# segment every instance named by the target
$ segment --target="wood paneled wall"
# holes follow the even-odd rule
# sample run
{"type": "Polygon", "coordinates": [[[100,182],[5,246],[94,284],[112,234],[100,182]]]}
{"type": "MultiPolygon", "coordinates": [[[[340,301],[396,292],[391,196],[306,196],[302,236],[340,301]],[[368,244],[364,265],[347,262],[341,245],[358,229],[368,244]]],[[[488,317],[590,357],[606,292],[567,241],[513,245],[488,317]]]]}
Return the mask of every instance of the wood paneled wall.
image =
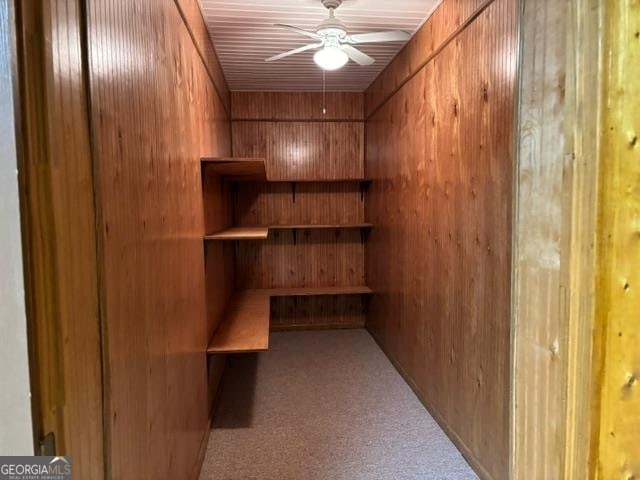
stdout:
{"type": "Polygon", "coordinates": [[[420,70],[429,62],[470,23],[494,0],[444,0],[425,24],[402,49],[389,65],[372,83],[365,93],[365,111],[368,118],[387,100],[397,92],[414,74],[420,70]]]}
{"type": "Polygon", "coordinates": [[[209,70],[216,60],[207,58],[193,32],[202,31],[202,27],[184,22],[202,22],[202,17],[182,13],[195,11],[195,0],[181,1],[182,9],[172,0],[87,0],[88,57],[91,88],[91,115],[99,223],[99,259],[101,266],[103,340],[105,360],[105,423],[108,447],[107,473],[110,479],[176,478],[187,479],[198,477],[201,450],[208,433],[206,344],[213,325],[207,325],[205,301],[201,156],[230,155],[230,127],[223,94],[213,80],[221,75],[209,70]]]}
{"type": "Polygon", "coordinates": [[[191,0],[174,0],[181,14],[199,54],[207,68],[208,72],[221,99],[228,113],[230,113],[230,92],[220,63],[210,38],[209,32],[202,16],[201,10],[197,1],[191,0]]]}
{"type": "Polygon", "coordinates": [[[366,252],[366,278],[373,291],[367,326],[378,342],[483,478],[503,479],[508,477],[509,439],[509,409],[512,162],[514,98],[517,53],[516,4],[515,0],[496,0],[483,7],[483,2],[459,2],[445,0],[421,31],[367,92],[368,112],[373,112],[366,124],[366,172],[373,180],[366,203],[367,219],[376,226],[369,236],[366,252]]]}
{"type": "Polygon", "coordinates": [[[21,144],[19,169],[22,203],[25,286],[29,332],[34,430],[37,456],[42,454],[39,443],[47,433],[55,436],[55,455],[73,455],[73,478],[80,479],[103,479],[104,461],[101,360],[98,269],[96,254],[96,223],[87,104],[87,87],[84,75],[81,2],[77,0],[42,2],[15,2],[20,62],[21,144]]]}
{"type": "Polygon", "coordinates": [[[323,94],[319,92],[232,92],[232,118],[236,121],[244,120],[261,121],[289,121],[300,120],[305,122],[312,121],[353,121],[358,122],[364,120],[364,95],[350,92],[330,92],[323,99],[323,94]],[[323,103],[326,109],[323,114],[323,103]]]}
{"type": "MultiPolygon", "coordinates": [[[[239,157],[265,157],[269,179],[292,180],[362,178],[364,174],[363,94],[336,92],[326,94],[326,115],[324,115],[322,94],[313,92],[232,92],[233,136],[233,154],[239,157]]],[[[266,241],[248,241],[236,243],[236,284],[238,288],[301,287],[308,286],[356,286],[364,284],[364,234],[359,229],[300,230],[274,230],[266,241]]],[[[364,222],[364,199],[359,182],[297,183],[237,183],[234,194],[234,215],[236,225],[307,224],[339,224],[364,222]]],[[[280,298],[272,300],[272,328],[363,326],[364,322],[364,299],[358,297],[280,298]]]]}

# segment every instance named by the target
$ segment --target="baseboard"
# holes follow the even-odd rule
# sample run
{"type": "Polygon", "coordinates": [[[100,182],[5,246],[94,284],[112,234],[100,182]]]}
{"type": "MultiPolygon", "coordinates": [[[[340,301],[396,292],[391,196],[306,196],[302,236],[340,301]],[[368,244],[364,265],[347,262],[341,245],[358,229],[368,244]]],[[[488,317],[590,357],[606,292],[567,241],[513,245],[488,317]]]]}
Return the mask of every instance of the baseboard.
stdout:
{"type": "Polygon", "coordinates": [[[488,472],[463,441],[450,427],[444,419],[427,401],[422,395],[415,383],[402,367],[397,360],[390,355],[385,349],[380,341],[372,332],[367,329],[368,332],[382,351],[413,391],[425,408],[434,419],[457,448],[478,476],[483,480],[495,480],[493,476],[488,472]]]}

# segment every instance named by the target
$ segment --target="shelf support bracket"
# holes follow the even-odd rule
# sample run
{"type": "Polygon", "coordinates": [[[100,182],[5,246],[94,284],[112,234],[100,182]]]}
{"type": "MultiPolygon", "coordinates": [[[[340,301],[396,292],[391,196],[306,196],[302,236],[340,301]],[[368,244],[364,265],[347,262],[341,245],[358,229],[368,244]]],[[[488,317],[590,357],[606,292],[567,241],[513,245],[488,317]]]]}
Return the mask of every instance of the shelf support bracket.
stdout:
{"type": "Polygon", "coordinates": [[[296,202],[296,198],[297,182],[293,181],[295,182],[291,182],[292,200],[294,204],[296,202]]]}

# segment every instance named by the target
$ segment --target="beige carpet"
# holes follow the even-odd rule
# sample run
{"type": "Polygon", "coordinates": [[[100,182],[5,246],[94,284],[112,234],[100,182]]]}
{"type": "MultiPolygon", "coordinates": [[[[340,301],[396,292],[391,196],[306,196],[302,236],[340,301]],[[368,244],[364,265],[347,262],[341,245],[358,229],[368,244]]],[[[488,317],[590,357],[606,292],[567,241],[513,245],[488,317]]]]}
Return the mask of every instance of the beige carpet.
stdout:
{"type": "Polygon", "coordinates": [[[228,360],[219,403],[200,480],[463,480],[477,478],[458,451],[435,422],[365,330],[325,331],[272,333],[269,351],[264,353],[232,355],[228,360]]]}

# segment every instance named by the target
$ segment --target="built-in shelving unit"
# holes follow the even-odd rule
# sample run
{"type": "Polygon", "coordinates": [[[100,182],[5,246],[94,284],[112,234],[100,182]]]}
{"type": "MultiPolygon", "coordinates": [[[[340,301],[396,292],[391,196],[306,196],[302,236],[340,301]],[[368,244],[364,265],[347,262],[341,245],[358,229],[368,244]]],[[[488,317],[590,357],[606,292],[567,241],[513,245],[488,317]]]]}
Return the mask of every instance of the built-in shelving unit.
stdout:
{"type": "Polygon", "coordinates": [[[305,225],[275,225],[265,226],[233,227],[211,234],[204,236],[205,240],[221,240],[225,241],[240,240],[264,240],[268,238],[269,230],[298,229],[335,229],[358,228],[367,229],[372,227],[373,225],[369,223],[350,223],[352,224],[314,225],[309,224],[305,225]]]}
{"type": "MultiPolygon", "coordinates": [[[[241,290],[234,293],[227,304],[224,315],[210,341],[208,354],[226,353],[254,352],[268,349],[269,337],[271,297],[296,297],[344,295],[368,295],[373,293],[368,286],[350,286],[296,287],[241,290]]],[[[333,183],[359,182],[362,199],[371,180],[366,178],[343,178],[321,179],[313,178],[291,179],[269,179],[266,171],[264,158],[257,158],[210,157],[201,159],[203,174],[223,177],[232,182],[251,182],[290,183],[294,202],[298,183],[333,183]]],[[[341,224],[276,224],[264,226],[234,226],[204,236],[204,241],[267,240],[270,230],[293,230],[294,245],[297,230],[345,229],[361,229],[361,239],[366,237],[365,231],[372,228],[372,224],[363,222],[341,224]]],[[[232,199],[238,192],[233,187],[230,191],[232,199]]],[[[204,188],[208,188],[205,181],[204,188]]]]}
{"type": "Polygon", "coordinates": [[[210,342],[207,352],[211,354],[220,353],[233,353],[262,351],[268,349],[270,309],[270,297],[297,296],[350,295],[367,295],[372,293],[371,288],[364,286],[335,286],[333,287],[296,287],[238,291],[231,299],[221,323],[210,342]]]}

